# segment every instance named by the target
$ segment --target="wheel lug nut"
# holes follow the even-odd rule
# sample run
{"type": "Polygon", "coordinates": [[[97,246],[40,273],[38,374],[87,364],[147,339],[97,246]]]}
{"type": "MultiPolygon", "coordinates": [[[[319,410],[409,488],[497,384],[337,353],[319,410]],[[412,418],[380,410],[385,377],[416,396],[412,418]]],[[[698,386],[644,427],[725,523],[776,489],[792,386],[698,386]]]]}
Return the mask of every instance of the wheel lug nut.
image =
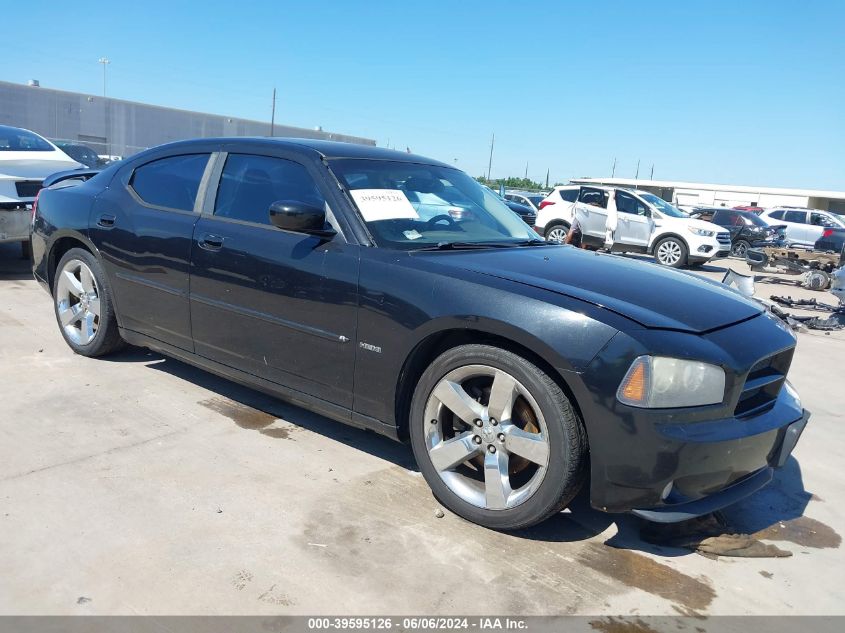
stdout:
{"type": "Polygon", "coordinates": [[[488,450],[491,454],[496,452],[496,448],[494,445],[490,445],[489,447],[488,445],[488,450]]]}
{"type": "Polygon", "coordinates": [[[432,425],[436,425],[438,423],[437,419],[432,419],[431,422],[432,425]]]}
{"type": "Polygon", "coordinates": [[[483,424],[482,420],[478,419],[476,419],[475,418],[474,423],[477,427],[481,427],[483,424]]]}
{"type": "Polygon", "coordinates": [[[481,444],[482,440],[481,437],[476,435],[476,436],[473,437],[473,442],[476,444],[481,444]]]}
{"type": "Polygon", "coordinates": [[[499,441],[504,442],[505,440],[505,436],[503,433],[499,433],[497,437],[498,437],[499,441]]]}
{"type": "Polygon", "coordinates": [[[498,423],[496,419],[491,417],[490,422],[493,426],[496,426],[498,423]]]}

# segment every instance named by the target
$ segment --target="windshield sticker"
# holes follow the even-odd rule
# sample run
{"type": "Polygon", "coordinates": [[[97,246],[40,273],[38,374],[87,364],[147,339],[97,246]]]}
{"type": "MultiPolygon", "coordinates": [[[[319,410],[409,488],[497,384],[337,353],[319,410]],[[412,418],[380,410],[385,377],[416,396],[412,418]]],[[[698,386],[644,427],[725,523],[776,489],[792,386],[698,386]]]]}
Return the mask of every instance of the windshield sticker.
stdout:
{"type": "Polygon", "coordinates": [[[412,229],[413,230],[408,230],[403,232],[404,236],[409,240],[414,240],[422,238],[422,234],[417,231],[412,229]]]}
{"type": "Polygon", "coordinates": [[[369,222],[382,220],[399,219],[419,219],[419,216],[403,191],[392,189],[358,189],[349,191],[366,221],[369,222]]]}

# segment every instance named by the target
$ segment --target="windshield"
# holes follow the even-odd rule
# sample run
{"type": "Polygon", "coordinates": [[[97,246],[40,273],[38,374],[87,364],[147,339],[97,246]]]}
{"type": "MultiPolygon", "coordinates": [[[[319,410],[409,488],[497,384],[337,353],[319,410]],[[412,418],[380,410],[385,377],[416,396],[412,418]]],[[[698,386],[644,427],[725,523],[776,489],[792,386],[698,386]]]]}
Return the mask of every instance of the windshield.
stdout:
{"type": "Polygon", "coordinates": [[[382,247],[406,250],[414,250],[446,243],[477,244],[494,243],[498,244],[542,240],[497,195],[463,172],[450,167],[406,162],[362,159],[337,159],[330,162],[331,169],[349,192],[376,243],[382,247]]]}
{"type": "Polygon", "coordinates": [[[689,216],[661,198],[651,193],[637,193],[640,197],[658,209],[663,214],[671,217],[682,218],[687,218],[689,216]]]}
{"type": "Polygon", "coordinates": [[[33,133],[22,129],[6,126],[0,126],[0,151],[53,151],[53,147],[44,139],[33,133]]]}

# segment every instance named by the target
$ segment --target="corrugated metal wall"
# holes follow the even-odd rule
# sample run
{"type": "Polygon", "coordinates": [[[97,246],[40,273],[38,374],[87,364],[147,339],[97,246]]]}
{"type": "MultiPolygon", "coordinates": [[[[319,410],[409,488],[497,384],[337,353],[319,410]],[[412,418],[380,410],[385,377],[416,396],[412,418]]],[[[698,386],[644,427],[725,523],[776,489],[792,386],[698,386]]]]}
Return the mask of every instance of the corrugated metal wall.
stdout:
{"type": "MultiPolygon", "coordinates": [[[[219,136],[270,136],[270,123],[168,108],[95,96],[4,82],[0,82],[0,124],[30,129],[48,138],[81,141],[95,149],[99,153],[126,157],[140,150],[167,142],[189,138],[219,136]]],[[[372,139],[276,124],[273,135],[331,140],[371,145],[376,145],[372,139]]]]}

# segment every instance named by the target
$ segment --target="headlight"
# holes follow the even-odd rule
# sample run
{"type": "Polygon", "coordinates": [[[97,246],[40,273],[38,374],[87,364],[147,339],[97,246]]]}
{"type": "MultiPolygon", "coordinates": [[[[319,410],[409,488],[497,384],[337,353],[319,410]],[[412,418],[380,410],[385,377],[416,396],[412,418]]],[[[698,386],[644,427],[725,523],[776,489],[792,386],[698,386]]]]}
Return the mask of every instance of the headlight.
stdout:
{"type": "Polygon", "coordinates": [[[711,231],[690,226],[686,228],[693,234],[705,237],[711,237],[716,233],[713,231],[711,231]]]}
{"type": "Polygon", "coordinates": [[[703,362],[663,357],[640,356],[633,363],[626,374],[617,391],[617,399],[624,404],[635,407],[648,408],[669,408],[699,406],[723,402],[725,387],[725,373],[721,367],[703,362]]]}

